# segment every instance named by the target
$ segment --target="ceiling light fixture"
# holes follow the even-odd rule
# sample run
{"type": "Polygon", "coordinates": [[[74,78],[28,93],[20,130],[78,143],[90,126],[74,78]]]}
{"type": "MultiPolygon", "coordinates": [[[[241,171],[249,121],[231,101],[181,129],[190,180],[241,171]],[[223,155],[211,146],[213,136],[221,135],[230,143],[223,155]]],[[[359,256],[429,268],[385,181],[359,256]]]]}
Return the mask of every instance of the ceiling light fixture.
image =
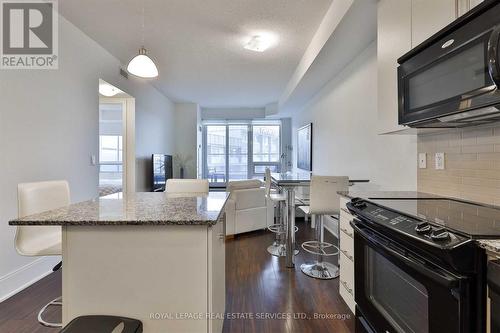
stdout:
{"type": "Polygon", "coordinates": [[[99,93],[104,96],[108,97],[112,97],[122,92],[121,90],[111,85],[107,84],[99,84],[99,93]]]}
{"type": "MultiPolygon", "coordinates": [[[[156,65],[152,59],[148,56],[146,50],[143,45],[139,50],[139,54],[132,59],[128,62],[127,71],[131,74],[143,78],[154,78],[158,76],[158,69],[156,65]]],[[[144,1],[142,3],[142,43],[144,46],[144,28],[145,24],[144,1]]]]}
{"type": "Polygon", "coordinates": [[[276,42],[277,38],[271,35],[255,35],[248,40],[244,46],[244,48],[252,51],[259,52],[263,52],[272,46],[276,42]]]}

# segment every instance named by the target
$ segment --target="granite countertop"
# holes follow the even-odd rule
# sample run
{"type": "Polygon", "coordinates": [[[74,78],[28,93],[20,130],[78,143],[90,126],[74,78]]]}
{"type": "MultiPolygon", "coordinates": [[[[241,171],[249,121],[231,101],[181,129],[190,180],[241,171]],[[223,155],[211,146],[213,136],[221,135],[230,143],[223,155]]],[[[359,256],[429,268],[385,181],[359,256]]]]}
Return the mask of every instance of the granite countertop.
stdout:
{"type": "Polygon", "coordinates": [[[225,204],[229,194],[225,192],[211,192],[207,195],[199,194],[172,194],[148,192],[139,192],[126,195],[119,193],[83,202],[72,204],[68,206],[10,221],[9,225],[59,225],[63,226],[68,225],[94,226],[105,225],[204,225],[208,226],[215,225],[223,214],[225,204]]]}
{"type": "Polygon", "coordinates": [[[498,256],[500,256],[500,240],[478,240],[477,243],[478,243],[480,247],[484,248],[485,250],[491,254],[498,256]]]}
{"type": "Polygon", "coordinates": [[[421,192],[413,191],[368,191],[350,190],[348,191],[341,191],[337,193],[340,195],[349,198],[355,198],[359,197],[365,199],[392,199],[405,198],[409,199],[418,198],[444,198],[438,195],[421,192]]]}

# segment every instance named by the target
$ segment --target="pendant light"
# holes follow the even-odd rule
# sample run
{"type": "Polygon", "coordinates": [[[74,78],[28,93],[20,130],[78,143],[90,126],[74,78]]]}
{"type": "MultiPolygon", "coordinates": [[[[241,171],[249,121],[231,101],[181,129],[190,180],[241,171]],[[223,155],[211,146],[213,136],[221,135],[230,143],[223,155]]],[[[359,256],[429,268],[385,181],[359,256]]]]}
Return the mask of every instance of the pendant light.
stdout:
{"type": "MultiPolygon", "coordinates": [[[[139,54],[136,56],[128,63],[127,70],[130,74],[143,78],[154,78],[158,76],[158,71],[157,67],[154,62],[147,54],[147,50],[142,46],[139,50],[139,54]]],[[[144,46],[144,27],[145,25],[144,0],[142,2],[142,43],[144,46]]]]}

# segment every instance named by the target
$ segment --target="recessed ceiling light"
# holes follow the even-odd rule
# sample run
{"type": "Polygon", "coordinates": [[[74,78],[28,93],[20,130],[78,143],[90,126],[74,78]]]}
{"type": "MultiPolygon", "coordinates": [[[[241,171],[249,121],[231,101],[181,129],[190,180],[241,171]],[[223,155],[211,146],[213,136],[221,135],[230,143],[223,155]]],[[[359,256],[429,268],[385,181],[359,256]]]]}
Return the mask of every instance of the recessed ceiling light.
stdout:
{"type": "Polygon", "coordinates": [[[244,48],[252,51],[259,52],[263,52],[272,46],[276,43],[277,38],[271,35],[256,35],[252,37],[251,37],[249,41],[244,45],[244,48]]]}
{"type": "Polygon", "coordinates": [[[99,84],[99,93],[104,96],[109,97],[115,96],[116,95],[123,92],[121,90],[109,84],[99,84]]]}

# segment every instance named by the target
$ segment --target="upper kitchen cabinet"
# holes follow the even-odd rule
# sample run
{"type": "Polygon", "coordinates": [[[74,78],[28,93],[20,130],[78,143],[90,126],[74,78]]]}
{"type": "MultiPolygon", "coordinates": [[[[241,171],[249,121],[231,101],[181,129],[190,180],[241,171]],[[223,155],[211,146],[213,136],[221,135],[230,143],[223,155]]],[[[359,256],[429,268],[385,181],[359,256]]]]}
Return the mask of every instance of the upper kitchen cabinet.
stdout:
{"type": "Polygon", "coordinates": [[[379,133],[384,133],[397,131],[405,128],[402,126],[398,125],[398,102],[397,79],[397,59],[403,54],[409,51],[411,48],[412,29],[411,24],[411,0],[382,0],[378,2],[378,18],[377,22],[378,30],[377,42],[378,90],[378,125],[379,133]]]}
{"type": "Polygon", "coordinates": [[[377,48],[378,78],[378,128],[380,134],[398,131],[407,128],[398,124],[397,59],[404,54],[421,43],[453,21],[459,16],[464,14],[480,3],[482,0],[379,0],[377,22],[378,27],[377,48]]]}
{"type": "Polygon", "coordinates": [[[453,0],[411,0],[411,22],[412,28],[411,39],[412,47],[415,47],[453,21],[457,18],[459,11],[459,1],[453,0]]]}

